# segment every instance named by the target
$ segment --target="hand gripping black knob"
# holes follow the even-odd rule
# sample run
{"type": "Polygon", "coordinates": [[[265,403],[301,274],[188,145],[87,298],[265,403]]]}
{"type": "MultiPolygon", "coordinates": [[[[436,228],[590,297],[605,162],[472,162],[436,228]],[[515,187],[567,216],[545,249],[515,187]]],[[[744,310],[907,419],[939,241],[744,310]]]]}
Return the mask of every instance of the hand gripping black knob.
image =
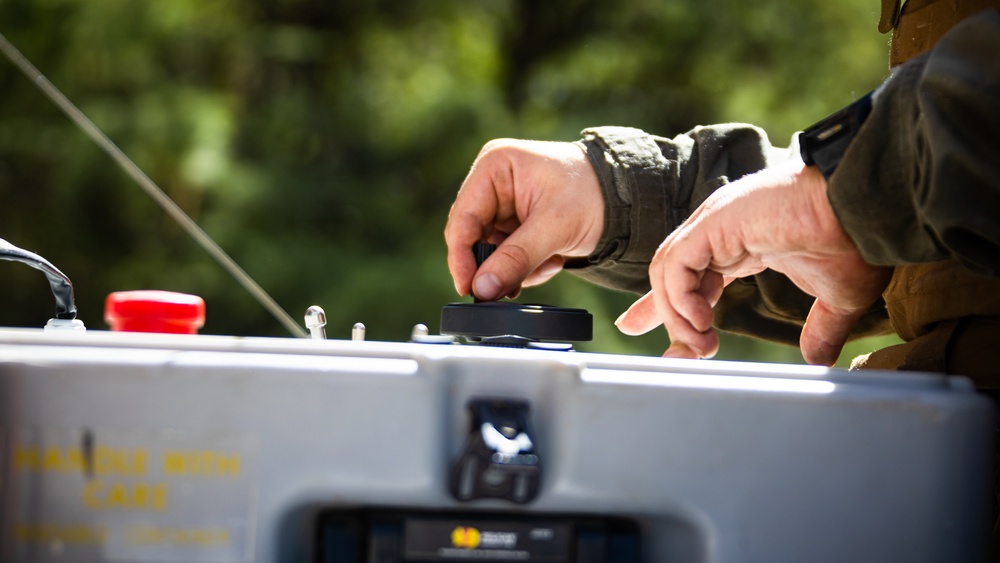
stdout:
{"type": "MultiPolygon", "coordinates": [[[[508,301],[494,302],[481,302],[476,299],[475,303],[455,303],[447,305],[442,309],[441,322],[441,334],[461,336],[474,341],[484,341],[498,337],[517,337],[531,341],[588,341],[592,339],[592,315],[584,309],[573,309],[534,304],[521,304],[508,301]]],[[[477,243],[473,247],[478,267],[496,250],[497,244],[477,243]]]]}

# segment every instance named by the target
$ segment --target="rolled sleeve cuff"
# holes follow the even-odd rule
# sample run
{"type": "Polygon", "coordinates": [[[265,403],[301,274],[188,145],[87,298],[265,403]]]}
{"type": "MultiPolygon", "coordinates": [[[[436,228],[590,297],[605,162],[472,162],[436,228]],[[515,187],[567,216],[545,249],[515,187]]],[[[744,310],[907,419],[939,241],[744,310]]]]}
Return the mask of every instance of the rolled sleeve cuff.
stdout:
{"type": "Polygon", "coordinates": [[[678,177],[677,160],[670,158],[649,134],[638,129],[623,127],[600,127],[583,130],[581,143],[598,176],[605,202],[605,216],[604,231],[595,251],[587,260],[594,265],[609,261],[648,264],[656,248],[672,229],[670,194],[674,191],[666,183],[678,177]]]}

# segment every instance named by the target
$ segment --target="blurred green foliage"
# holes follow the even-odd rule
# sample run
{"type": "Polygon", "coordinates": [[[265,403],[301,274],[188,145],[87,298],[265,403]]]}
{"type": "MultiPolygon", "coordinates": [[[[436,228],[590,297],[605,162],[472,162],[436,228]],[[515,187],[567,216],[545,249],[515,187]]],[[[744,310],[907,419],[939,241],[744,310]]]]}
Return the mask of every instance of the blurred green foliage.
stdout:
{"type": "MultiPolygon", "coordinates": [[[[4,0],[0,4],[0,30],[297,319],[313,303],[327,309],[330,337],[347,338],[354,321],[365,321],[370,339],[406,340],[413,323],[422,322],[436,330],[441,305],[457,299],[446,269],[442,229],[453,196],[483,142],[499,136],[573,141],[584,127],[611,124],[636,126],[657,134],[675,135],[701,123],[752,121],[781,141],[877,85],[886,74],[887,39],[875,32],[879,4],[873,0],[686,0],[623,0],[616,2],[505,0],[272,0],[268,1],[4,0]]],[[[205,334],[286,335],[284,329],[238,285],[11,64],[0,59],[0,237],[49,258],[74,280],[81,317],[92,328],[103,328],[103,297],[115,290],[154,288],[201,294],[209,305],[205,334]]],[[[610,324],[636,296],[612,293],[563,274],[546,286],[528,291],[521,300],[587,308],[595,314],[595,341],[580,349],[658,355],[666,346],[665,332],[627,339],[610,324]]],[[[39,272],[3,261],[1,326],[41,326],[52,314],[52,298],[39,272]]],[[[799,362],[798,350],[727,336],[720,358],[799,362]]],[[[865,341],[844,356],[880,344],[865,341]]]]}

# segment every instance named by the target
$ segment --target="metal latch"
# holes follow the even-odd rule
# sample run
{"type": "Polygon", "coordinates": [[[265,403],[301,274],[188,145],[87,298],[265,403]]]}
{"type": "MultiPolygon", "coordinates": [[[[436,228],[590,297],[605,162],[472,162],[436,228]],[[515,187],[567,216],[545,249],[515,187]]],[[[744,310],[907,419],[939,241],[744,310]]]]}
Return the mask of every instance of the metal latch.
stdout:
{"type": "Polygon", "coordinates": [[[501,498],[517,503],[525,503],[534,499],[538,492],[541,469],[539,457],[535,452],[534,433],[529,420],[530,407],[528,402],[516,399],[494,398],[473,398],[468,403],[471,421],[469,433],[461,454],[452,465],[450,487],[452,495],[460,501],[468,501],[480,498],[501,498]]]}

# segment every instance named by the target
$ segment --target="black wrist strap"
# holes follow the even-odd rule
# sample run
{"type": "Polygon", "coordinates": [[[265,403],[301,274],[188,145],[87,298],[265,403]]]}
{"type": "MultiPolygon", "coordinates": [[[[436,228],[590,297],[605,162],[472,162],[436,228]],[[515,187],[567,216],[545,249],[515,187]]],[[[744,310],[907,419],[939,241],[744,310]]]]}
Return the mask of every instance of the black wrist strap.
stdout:
{"type": "Polygon", "coordinates": [[[858,100],[803,131],[800,136],[800,151],[803,161],[808,165],[815,165],[828,181],[831,177],[847,149],[871,111],[873,93],[869,93],[858,100]]]}

